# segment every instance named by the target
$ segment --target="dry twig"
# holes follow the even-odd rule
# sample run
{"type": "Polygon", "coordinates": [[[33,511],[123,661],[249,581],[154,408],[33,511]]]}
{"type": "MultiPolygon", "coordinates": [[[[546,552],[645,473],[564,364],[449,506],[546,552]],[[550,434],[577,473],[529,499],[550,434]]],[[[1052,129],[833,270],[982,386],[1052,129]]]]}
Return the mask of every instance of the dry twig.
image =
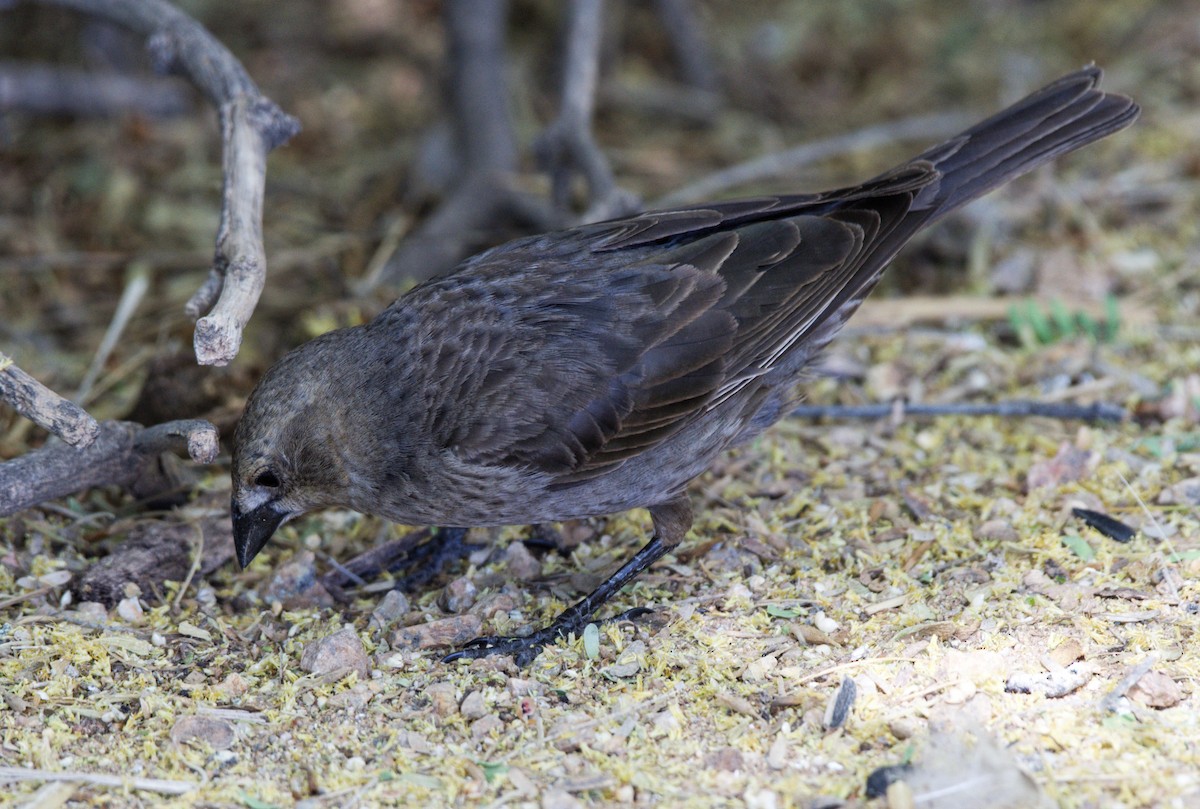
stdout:
{"type": "Polygon", "coordinates": [[[17,412],[77,448],[86,448],[95,441],[100,431],[100,426],[93,417],[77,405],[61,397],[18,368],[10,357],[0,351],[0,400],[11,405],[17,412]]]}
{"type": "Polygon", "coordinates": [[[642,205],[634,194],[618,187],[606,158],[593,139],[591,129],[598,75],[603,23],[603,0],[573,0],[569,5],[559,117],[545,129],[533,147],[542,167],[551,177],[554,203],[560,212],[569,212],[571,182],[574,172],[582,174],[588,185],[588,204],[579,221],[592,222],[636,213],[642,205]]]}
{"type": "Polygon", "coordinates": [[[148,79],[112,72],[97,72],[48,66],[0,63],[0,109],[16,109],[39,115],[68,115],[86,117],[109,117],[133,111],[150,117],[163,118],[179,116],[187,112],[191,105],[185,86],[177,79],[152,78],[148,79]]]}
{"type": "Polygon", "coordinates": [[[105,786],[134,789],[173,795],[185,794],[195,788],[196,784],[184,781],[146,778],[72,771],[52,771],[20,767],[5,766],[0,768],[0,782],[26,780],[76,782],[93,786],[105,786]]]}
{"type": "Polygon", "coordinates": [[[714,173],[662,197],[653,203],[654,208],[665,208],[706,201],[736,186],[788,176],[803,167],[824,159],[851,152],[880,147],[901,140],[934,140],[948,136],[960,130],[971,120],[969,116],[955,113],[945,113],[909,118],[863,129],[848,134],[808,143],[781,152],[765,155],[714,173]]]}
{"type": "Polygon", "coordinates": [[[0,465],[0,517],[95,486],[115,485],[126,487],[143,494],[157,493],[174,485],[168,473],[158,462],[159,456],[176,447],[185,439],[190,458],[201,463],[211,463],[217,455],[217,431],[210,423],[200,420],[185,420],[166,423],[148,428],[129,422],[106,421],[98,424],[98,436],[83,449],[61,446],[44,447],[0,465]]]}
{"type": "Polygon", "coordinates": [[[156,68],[164,73],[174,68],[186,74],[219,110],[224,148],[222,209],[213,265],[208,279],[187,304],[187,313],[197,319],[194,344],[199,363],[225,365],[238,353],[244,329],[263,289],[266,267],[261,227],[266,154],[299,131],[299,123],[262,94],[237,59],[200,24],[164,0],[35,0],[104,19],[149,37],[148,46],[156,68]]]}
{"type": "Polygon", "coordinates": [[[505,25],[509,3],[498,0],[448,0],[443,7],[449,70],[447,88],[457,150],[464,169],[448,199],[406,239],[377,273],[365,279],[360,293],[405,278],[425,279],[446,271],[478,247],[476,235],[506,218],[527,220],[545,230],[555,221],[549,211],[513,186],[518,150],[507,108],[508,96],[505,78],[505,25]]]}

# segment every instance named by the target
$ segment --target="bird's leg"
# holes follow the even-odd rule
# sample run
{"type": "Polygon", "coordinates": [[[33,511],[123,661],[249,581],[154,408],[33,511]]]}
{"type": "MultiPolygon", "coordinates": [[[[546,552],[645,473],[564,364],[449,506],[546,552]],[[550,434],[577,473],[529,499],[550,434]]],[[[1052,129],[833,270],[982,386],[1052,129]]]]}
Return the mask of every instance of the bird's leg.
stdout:
{"type": "Polygon", "coordinates": [[[395,588],[409,593],[435,578],[449,564],[465,557],[484,546],[466,542],[467,528],[441,527],[436,529],[433,536],[427,541],[415,547],[393,567],[389,568],[389,573],[401,569],[408,569],[414,571],[397,580],[395,588]]]}
{"type": "Polygon", "coordinates": [[[678,544],[692,523],[691,506],[684,495],[650,509],[654,530],[652,539],[607,579],[575,604],[562,612],[551,624],[525,637],[488,636],[477,638],[444,658],[443,662],[465,659],[475,659],[496,654],[512,655],[517,666],[525,666],[532,662],[547,644],[572,635],[579,636],[597,610],[625,585],[678,544]]]}
{"type": "Polygon", "coordinates": [[[531,551],[538,552],[555,551],[564,556],[568,554],[564,548],[565,542],[561,534],[551,523],[538,523],[530,526],[530,536],[521,542],[531,551]]]}

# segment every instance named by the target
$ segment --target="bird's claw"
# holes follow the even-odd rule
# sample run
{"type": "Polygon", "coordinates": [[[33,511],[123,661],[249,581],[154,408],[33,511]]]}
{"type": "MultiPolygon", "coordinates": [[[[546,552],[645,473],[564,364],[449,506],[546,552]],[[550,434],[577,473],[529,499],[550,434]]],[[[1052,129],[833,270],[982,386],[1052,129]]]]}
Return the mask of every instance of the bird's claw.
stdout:
{"type": "MultiPolygon", "coordinates": [[[[509,636],[482,636],[469,641],[457,650],[444,657],[441,662],[447,663],[463,659],[478,659],[493,655],[511,655],[516,666],[523,668],[533,662],[545,647],[571,635],[580,636],[584,627],[591,622],[590,616],[569,616],[563,615],[552,624],[525,637],[509,636]]],[[[654,610],[644,607],[635,607],[619,614],[596,622],[605,623],[624,621],[635,621],[654,610]]]]}
{"type": "Polygon", "coordinates": [[[560,635],[554,625],[525,637],[505,636],[482,636],[469,641],[456,651],[444,657],[441,662],[447,663],[463,659],[478,659],[493,655],[511,655],[516,665],[523,668],[531,663],[543,650],[544,646],[557,640],[560,635]]]}

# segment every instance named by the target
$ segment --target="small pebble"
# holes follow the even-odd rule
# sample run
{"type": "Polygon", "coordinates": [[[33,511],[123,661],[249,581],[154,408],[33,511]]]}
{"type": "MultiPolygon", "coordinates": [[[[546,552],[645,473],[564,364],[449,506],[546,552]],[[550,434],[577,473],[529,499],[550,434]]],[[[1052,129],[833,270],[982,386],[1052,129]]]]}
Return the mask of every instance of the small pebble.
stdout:
{"type": "Polygon", "coordinates": [[[393,589],[388,591],[372,611],[372,621],[380,628],[384,628],[406,614],[410,609],[410,601],[402,591],[393,589]]]}
{"type": "Polygon", "coordinates": [[[767,759],[768,766],[775,770],[783,769],[786,766],[789,754],[789,746],[786,738],[783,732],[779,732],[776,736],[768,752],[767,759]]]}
{"type": "Polygon", "coordinates": [[[1024,672],[1015,672],[1006,680],[1005,691],[1009,693],[1042,693],[1049,698],[1059,698],[1074,692],[1087,683],[1092,674],[1091,668],[1084,663],[1080,663],[1040,675],[1024,672]]]}
{"type": "Polygon", "coordinates": [[[108,613],[106,607],[101,603],[93,601],[85,601],[79,603],[75,609],[81,619],[94,623],[104,623],[108,618],[108,613]]]}
{"type": "Polygon", "coordinates": [[[275,569],[263,594],[265,600],[270,603],[278,603],[289,609],[297,609],[307,607],[325,607],[334,605],[333,599],[317,578],[315,555],[309,549],[298,553],[275,569]]]}
{"type": "Polygon", "coordinates": [[[584,809],[584,804],[564,790],[559,788],[552,788],[543,793],[540,805],[542,809],[584,809]]]}
{"type": "Polygon", "coordinates": [[[507,570],[511,577],[519,581],[530,581],[541,574],[541,562],[533,556],[527,547],[523,542],[513,542],[506,548],[504,557],[507,570]]]}
{"type": "Polygon", "coordinates": [[[478,615],[467,613],[395,630],[388,637],[390,646],[394,649],[423,649],[455,646],[463,644],[478,636],[482,628],[482,619],[478,615]]]}
{"type": "Polygon", "coordinates": [[[738,749],[731,747],[724,747],[709,753],[705,758],[704,763],[708,769],[730,772],[744,771],[745,765],[744,756],[738,749]]]}
{"type": "Polygon", "coordinates": [[[473,741],[480,741],[491,735],[492,731],[502,728],[505,723],[496,716],[492,715],[488,715],[479,718],[470,724],[470,734],[473,741]]]}
{"type": "Polygon", "coordinates": [[[350,627],[345,627],[337,632],[309,644],[302,653],[300,665],[303,670],[319,675],[346,669],[356,671],[361,678],[368,677],[370,670],[370,662],[362,643],[354,629],[350,627]]]}
{"type": "Polygon", "coordinates": [[[487,714],[487,707],[482,692],[478,690],[473,690],[463,700],[459,709],[461,714],[468,719],[473,720],[481,718],[487,714]]]}
{"type": "Polygon", "coordinates": [[[438,605],[447,613],[456,614],[464,612],[474,605],[478,592],[476,585],[469,577],[464,576],[456,579],[447,584],[438,598],[438,605]]]}
{"type": "Polygon", "coordinates": [[[138,625],[142,623],[144,619],[144,612],[138,599],[136,598],[125,598],[120,601],[116,608],[117,613],[120,618],[127,623],[133,625],[138,625]]]}
{"type": "Polygon", "coordinates": [[[424,690],[423,695],[428,701],[435,715],[442,717],[448,717],[458,709],[458,703],[455,686],[451,683],[445,682],[437,682],[430,685],[424,690]]]}
{"type": "Polygon", "coordinates": [[[40,586],[57,587],[65,585],[72,579],[72,572],[65,570],[58,570],[38,577],[38,582],[40,586]]]}
{"type": "Polygon", "coordinates": [[[1168,675],[1158,671],[1150,671],[1141,677],[1127,692],[1128,697],[1148,707],[1159,709],[1173,707],[1183,700],[1183,695],[1178,683],[1168,675]]]}
{"type": "Polygon", "coordinates": [[[193,742],[210,745],[214,750],[225,750],[232,746],[236,740],[236,732],[232,723],[222,718],[190,715],[182,717],[176,721],[170,732],[171,739],[178,744],[193,742]]]}
{"type": "Polygon", "coordinates": [[[612,679],[620,679],[634,676],[642,669],[646,652],[646,645],[644,641],[636,640],[626,646],[614,663],[604,668],[601,672],[612,679]]]}
{"type": "Polygon", "coordinates": [[[857,696],[857,687],[855,681],[849,677],[845,677],[828,704],[822,723],[827,730],[835,729],[844,725],[850,715],[857,696]]]}
{"type": "Polygon", "coordinates": [[[746,809],[777,809],[779,802],[778,795],[770,789],[766,788],[757,789],[753,787],[748,787],[743,795],[743,799],[746,809]]]}
{"type": "Polygon", "coordinates": [[[995,542],[1016,542],[1019,538],[1019,534],[1010,522],[1004,519],[991,519],[980,525],[976,532],[977,539],[995,542]]]}
{"type": "Polygon", "coordinates": [[[820,631],[828,635],[836,632],[839,628],[839,624],[831,618],[827,617],[823,611],[818,611],[813,618],[813,625],[820,631]]]}

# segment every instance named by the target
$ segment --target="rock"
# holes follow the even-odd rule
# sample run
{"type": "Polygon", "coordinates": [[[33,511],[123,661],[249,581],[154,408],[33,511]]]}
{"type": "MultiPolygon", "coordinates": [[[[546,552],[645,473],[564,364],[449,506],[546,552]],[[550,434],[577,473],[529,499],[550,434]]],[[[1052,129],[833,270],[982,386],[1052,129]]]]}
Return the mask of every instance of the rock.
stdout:
{"type": "Polygon", "coordinates": [[[1063,667],[1069,666],[1084,657],[1084,651],[1082,646],[1077,639],[1069,638],[1060,643],[1054,650],[1049,653],[1049,658],[1057,665],[1063,667]]]}
{"type": "Polygon", "coordinates": [[[125,598],[120,601],[116,608],[117,614],[122,620],[131,625],[140,625],[144,620],[144,612],[138,598],[125,598]]]}
{"type": "Polygon", "coordinates": [[[429,700],[430,706],[435,714],[440,717],[448,717],[457,710],[456,688],[452,683],[442,682],[430,684],[424,691],[425,698],[429,700]]]}
{"type": "Polygon", "coordinates": [[[406,595],[400,590],[389,590],[375,607],[371,615],[371,622],[379,629],[385,628],[406,614],[410,609],[410,602],[406,595]]]}
{"type": "Polygon", "coordinates": [[[507,614],[516,608],[518,600],[512,595],[505,592],[492,592],[477,601],[471,611],[486,619],[490,618],[499,613],[507,614]]]}
{"type": "Polygon", "coordinates": [[[316,573],[315,556],[311,551],[305,550],[295,554],[291,559],[276,568],[263,594],[265,600],[269,602],[281,602],[285,608],[294,609],[309,607],[325,607],[332,606],[334,602],[329,593],[319,581],[316,573]]]}
{"type": "Polygon", "coordinates": [[[216,686],[216,690],[222,694],[226,699],[230,699],[243,696],[249,690],[249,684],[243,676],[236,672],[231,672],[221,683],[216,686]]]}
{"type": "Polygon", "coordinates": [[[768,679],[778,666],[778,659],[772,655],[757,658],[750,663],[742,673],[741,678],[744,682],[751,683],[760,683],[768,679]]]}
{"type": "Polygon", "coordinates": [[[1164,505],[1200,505],[1200,477],[1192,477],[1178,482],[1162,490],[1158,496],[1157,503],[1164,505]]]}
{"type": "Polygon", "coordinates": [[[179,744],[192,742],[210,746],[215,750],[224,750],[229,748],[236,742],[236,732],[232,722],[219,718],[192,715],[182,717],[176,721],[170,732],[171,739],[179,744]]]}
{"type": "Polygon", "coordinates": [[[721,771],[734,772],[743,770],[745,766],[743,754],[734,747],[724,747],[709,753],[704,759],[704,763],[707,768],[721,771]]]}
{"type": "Polygon", "coordinates": [[[300,665],[303,670],[320,675],[342,670],[352,670],[357,672],[360,678],[366,678],[370,672],[370,662],[362,643],[354,629],[349,626],[309,644],[302,653],[300,665]]]}
{"type": "Polygon", "coordinates": [[[37,581],[40,586],[53,587],[60,587],[69,583],[73,577],[71,572],[66,570],[59,570],[44,574],[38,577],[37,581]]]}
{"type": "Polygon", "coordinates": [[[505,551],[505,562],[507,570],[511,577],[519,581],[530,581],[541,574],[541,562],[534,557],[523,542],[512,542],[505,551]]]}
{"type": "Polygon", "coordinates": [[[462,613],[474,605],[478,591],[473,581],[469,578],[464,576],[456,579],[447,584],[439,596],[438,601],[439,606],[446,612],[454,614],[462,613]]]}
{"type": "Polygon", "coordinates": [[[550,789],[543,793],[540,805],[542,809],[584,809],[584,804],[564,790],[559,788],[550,789]]]}
{"type": "Polygon", "coordinates": [[[1005,691],[1009,693],[1028,693],[1039,692],[1050,698],[1060,698],[1076,691],[1088,682],[1092,675],[1091,667],[1084,663],[1077,664],[1040,675],[1023,672],[1016,672],[1010,675],[1006,682],[1005,691]]]}
{"type": "Polygon", "coordinates": [[[1080,480],[1088,473],[1097,460],[1096,454],[1088,450],[1076,448],[1065,442],[1060,445],[1055,458],[1033,463],[1027,473],[1026,484],[1029,491],[1045,487],[1055,487],[1063,484],[1080,480]]]}
{"type": "Polygon", "coordinates": [[[349,709],[353,711],[363,710],[375,695],[369,682],[359,682],[347,690],[333,694],[328,699],[328,704],[335,707],[349,709]]]}
{"type": "Polygon", "coordinates": [[[493,731],[502,728],[504,723],[499,718],[494,715],[489,715],[478,718],[470,724],[470,732],[471,738],[475,741],[480,741],[488,737],[493,731]]]}
{"type": "Polygon", "coordinates": [[[584,744],[590,745],[595,737],[595,729],[590,717],[583,713],[569,712],[564,714],[550,729],[547,738],[557,750],[566,753],[577,751],[584,744]]]}
{"type": "Polygon", "coordinates": [[[1019,540],[1019,534],[1010,522],[1005,519],[992,519],[982,523],[976,531],[976,535],[978,539],[995,542],[1015,542],[1019,540]]]}
{"type": "Polygon", "coordinates": [[[783,732],[779,732],[776,736],[772,743],[767,756],[767,762],[769,767],[774,770],[781,770],[787,765],[789,757],[789,744],[783,732]]]}
{"type": "Polygon", "coordinates": [[[481,718],[487,714],[487,707],[481,691],[476,690],[469,693],[463,700],[459,708],[460,713],[468,719],[473,720],[481,718]]]}
{"type": "Polygon", "coordinates": [[[1160,709],[1172,707],[1182,701],[1183,695],[1179,686],[1170,676],[1158,671],[1149,671],[1138,680],[1128,691],[1128,697],[1142,704],[1152,708],[1160,709]]]}
{"type": "Polygon", "coordinates": [[[636,675],[642,668],[646,652],[646,644],[640,640],[636,640],[626,646],[615,662],[602,670],[603,674],[613,679],[627,678],[636,675]]]}
{"type": "Polygon", "coordinates": [[[389,643],[393,649],[423,649],[461,645],[479,636],[482,626],[482,619],[478,615],[467,613],[395,630],[388,636],[389,643]]]}

